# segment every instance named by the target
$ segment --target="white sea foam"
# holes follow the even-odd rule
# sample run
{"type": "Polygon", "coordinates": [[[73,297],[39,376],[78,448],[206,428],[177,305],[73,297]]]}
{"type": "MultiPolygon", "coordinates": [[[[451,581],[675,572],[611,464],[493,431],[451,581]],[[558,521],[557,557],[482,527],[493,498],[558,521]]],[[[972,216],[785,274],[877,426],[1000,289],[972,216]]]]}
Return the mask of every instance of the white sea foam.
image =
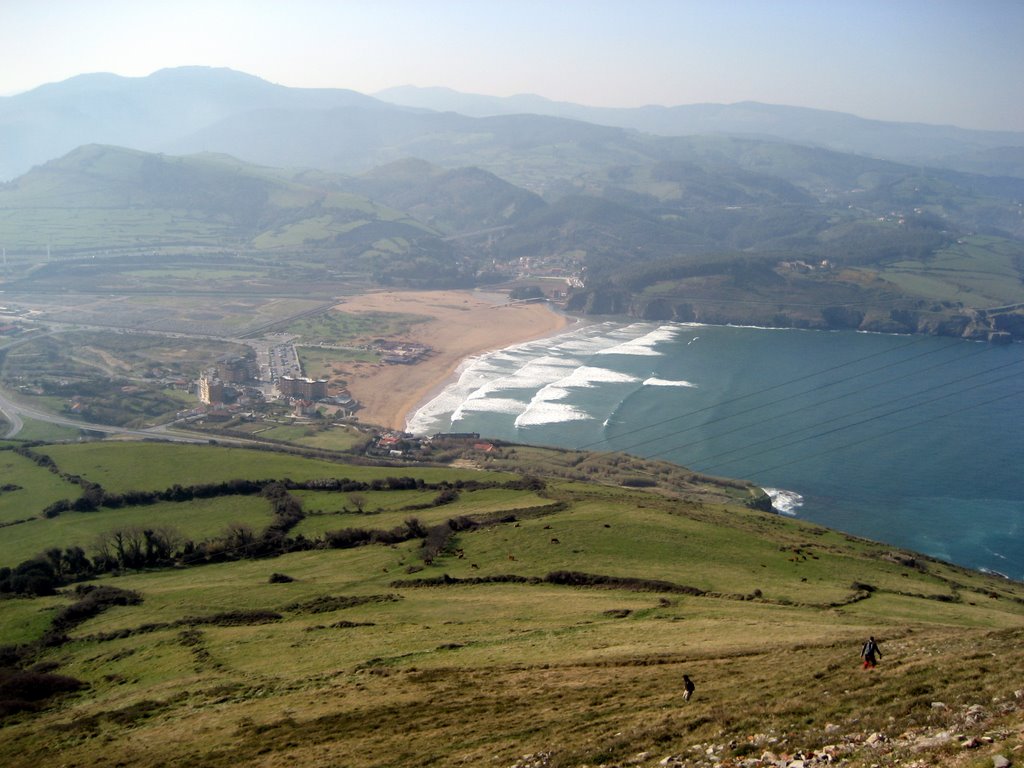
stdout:
{"type": "Polygon", "coordinates": [[[637,377],[621,372],[601,367],[587,366],[583,365],[574,369],[570,375],[558,380],[556,384],[567,387],[592,387],[599,383],[630,383],[640,381],[637,377]]]}
{"type": "Polygon", "coordinates": [[[795,516],[798,510],[803,504],[805,499],[798,493],[782,489],[766,487],[762,489],[769,495],[773,507],[778,513],[795,516]]]}
{"type": "Polygon", "coordinates": [[[644,386],[682,387],[697,388],[697,385],[691,382],[684,380],[667,380],[654,377],[651,377],[643,381],[644,386]]]}
{"type": "Polygon", "coordinates": [[[1011,578],[1006,574],[996,570],[984,567],[977,569],[983,573],[984,573],[1008,580],[1011,578]]]}
{"type": "Polygon", "coordinates": [[[643,356],[659,356],[663,354],[655,349],[657,344],[674,339],[679,330],[673,326],[662,326],[639,337],[594,352],[601,355],[612,354],[643,356]]]}
{"type": "Polygon", "coordinates": [[[576,407],[569,404],[547,401],[533,403],[521,414],[516,419],[514,424],[516,428],[591,419],[593,417],[576,407]]]}
{"type": "Polygon", "coordinates": [[[593,418],[582,410],[559,403],[572,395],[569,389],[594,387],[604,383],[635,383],[640,378],[604,367],[583,365],[581,359],[597,354],[658,355],[653,347],[660,342],[673,338],[676,330],[673,326],[663,326],[653,329],[650,324],[636,323],[623,327],[611,322],[586,326],[555,337],[529,342],[467,359],[457,369],[457,379],[408,418],[406,430],[422,435],[449,428],[451,424],[474,412],[517,414],[516,426],[593,418]],[[507,395],[510,390],[534,391],[535,395],[528,405],[507,395]],[[557,408],[544,406],[551,403],[559,404],[557,408]]]}
{"type": "Polygon", "coordinates": [[[488,391],[499,391],[505,389],[535,389],[553,381],[563,378],[581,364],[578,360],[549,356],[545,356],[540,358],[529,360],[523,364],[520,360],[520,367],[510,372],[506,369],[503,376],[499,378],[493,378],[487,382],[488,391]]]}
{"type": "Polygon", "coordinates": [[[465,413],[476,413],[483,412],[507,414],[518,414],[524,411],[530,404],[510,398],[478,398],[465,400],[452,414],[452,421],[457,421],[462,419],[465,413]]]}

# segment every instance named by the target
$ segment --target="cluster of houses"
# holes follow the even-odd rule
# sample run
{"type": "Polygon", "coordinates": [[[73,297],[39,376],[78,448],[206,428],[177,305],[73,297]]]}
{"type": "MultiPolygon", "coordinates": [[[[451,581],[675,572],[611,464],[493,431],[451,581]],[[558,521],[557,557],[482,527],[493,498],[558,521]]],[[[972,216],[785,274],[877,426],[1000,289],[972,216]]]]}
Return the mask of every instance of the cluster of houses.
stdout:
{"type": "Polygon", "coordinates": [[[255,360],[249,357],[233,357],[220,360],[216,367],[204,371],[198,380],[197,389],[198,400],[208,408],[199,411],[211,416],[223,411],[226,415],[245,406],[266,401],[269,396],[288,402],[293,407],[293,415],[299,417],[311,417],[323,410],[333,415],[350,416],[358,406],[346,389],[330,395],[328,380],[294,376],[281,376],[276,379],[270,391],[258,386],[258,366],[255,360]]]}
{"type": "Polygon", "coordinates": [[[826,271],[831,269],[831,262],[826,259],[816,263],[809,263],[803,260],[782,261],[778,262],[777,266],[779,270],[807,274],[817,271],[826,271]]]}
{"type": "Polygon", "coordinates": [[[381,361],[387,364],[402,364],[411,365],[419,362],[429,355],[432,350],[429,346],[401,341],[376,340],[369,348],[381,355],[381,361]]]}
{"type": "Polygon", "coordinates": [[[367,455],[395,458],[420,456],[433,444],[441,442],[456,443],[465,446],[470,446],[475,450],[485,453],[493,452],[495,448],[492,443],[481,440],[479,433],[436,433],[431,436],[416,436],[410,433],[390,430],[378,434],[366,451],[367,455]]]}

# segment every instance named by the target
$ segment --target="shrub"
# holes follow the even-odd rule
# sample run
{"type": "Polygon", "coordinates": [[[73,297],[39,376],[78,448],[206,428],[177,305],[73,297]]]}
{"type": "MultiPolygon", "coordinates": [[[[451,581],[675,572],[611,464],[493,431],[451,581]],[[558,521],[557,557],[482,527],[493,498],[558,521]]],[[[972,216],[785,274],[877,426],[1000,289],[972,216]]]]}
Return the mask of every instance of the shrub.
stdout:
{"type": "Polygon", "coordinates": [[[49,633],[59,633],[64,632],[116,605],[122,606],[137,605],[143,601],[139,593],[110,586],[95,586],[79,585],[75,590],[75,594],[80,597],[77,601],[59,611],[55,616],[49,633]]]}
{"type": "Polygon", "coordinates": [[[10,593],[37,596],[55,595],[56,587],[61,585],[61,579],[50,562],[42,556],[22,562],[13,569],[7,568],[0,570],[0,593],[10,593]]]}
{"type": "Polygon", "coordinates": [[[241,610],[218,613],[209,616],[193,617],[186,617],[177,623],[189,626],[207,625],[222,626],[244,626],[271,623],[281,620],[283,616],[277,612],[266,610],[241,610]]]}
{"type": "Polygon", "coordinates": [[[24,670],[9,668],[0,668],[0,717],[6,717],[19,711],[39,709],[42,702],[60,694],[76,691],[84,687],[84,683],[72,677],[34,670],[24,670]]]}
{"type": "Polygon", "coordinates": [[[628,487],[653,487],[657,486],[657,481],[649,478],[643,478],[629,477],[622,480],[621,485],[628,487]]]}

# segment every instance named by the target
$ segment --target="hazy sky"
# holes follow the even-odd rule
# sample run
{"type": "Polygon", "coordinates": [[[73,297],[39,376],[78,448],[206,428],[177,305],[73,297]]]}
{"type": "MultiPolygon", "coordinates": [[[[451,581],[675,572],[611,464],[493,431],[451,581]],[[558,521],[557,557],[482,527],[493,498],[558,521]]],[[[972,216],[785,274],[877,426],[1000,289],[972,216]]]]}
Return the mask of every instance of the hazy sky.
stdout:
{"type": "Polygon", "coordinates": [[[0,94],[8,95],[85,72],[108,72],[143,77],[160,68],[186,65],[225,66],[289,86],[350,88],[367,94],[395,85],[445,86],[462,91],[504,96],[523,92],[595,106],[669,105],[750,100],[836,110],[876,119],[952,124],[964,127],[1024,131],[1024,0],[276,0],[0,0],[0,94]]]}

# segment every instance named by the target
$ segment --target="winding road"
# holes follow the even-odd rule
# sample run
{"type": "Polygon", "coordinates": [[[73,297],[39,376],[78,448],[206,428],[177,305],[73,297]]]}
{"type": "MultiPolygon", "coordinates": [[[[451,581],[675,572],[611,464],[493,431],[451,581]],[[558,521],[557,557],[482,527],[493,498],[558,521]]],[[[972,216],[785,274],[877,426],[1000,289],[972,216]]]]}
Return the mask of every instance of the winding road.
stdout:
{"type": "Polygon", "coordinates": [[[86,422],[66,417],[20,403],[11,399],[7,392],[0,390],[0,410],[11,425],[3,437],[8,439],[16,436],[24,426],[24,417],[74,429],[95,431],[113,435],[128,435],[138,437],[158,438],[172,441],[202,443],[208,442],[209,438],[170,431],[169,425],[162,425],[145,429],[134,429],[86,422]]]}

